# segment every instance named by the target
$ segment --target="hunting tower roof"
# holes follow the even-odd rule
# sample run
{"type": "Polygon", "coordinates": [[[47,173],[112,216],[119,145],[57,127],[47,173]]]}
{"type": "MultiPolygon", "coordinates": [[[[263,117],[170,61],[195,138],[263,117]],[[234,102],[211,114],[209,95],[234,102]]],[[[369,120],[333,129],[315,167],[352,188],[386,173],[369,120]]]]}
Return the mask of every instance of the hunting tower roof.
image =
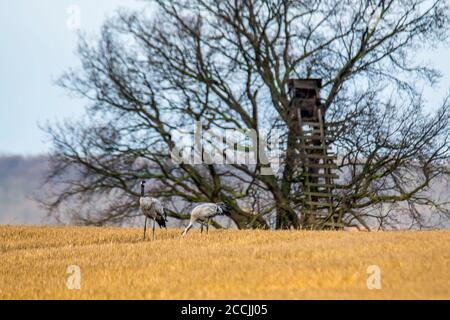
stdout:
{"type": "Polygon", "coordinates": [[[290,90],[294,88],[301,88],[320,89],[322,86],[322,79],[316,78],[309,78],[307,79],[289,79],[288,82],[288,89],[290,90]]]}

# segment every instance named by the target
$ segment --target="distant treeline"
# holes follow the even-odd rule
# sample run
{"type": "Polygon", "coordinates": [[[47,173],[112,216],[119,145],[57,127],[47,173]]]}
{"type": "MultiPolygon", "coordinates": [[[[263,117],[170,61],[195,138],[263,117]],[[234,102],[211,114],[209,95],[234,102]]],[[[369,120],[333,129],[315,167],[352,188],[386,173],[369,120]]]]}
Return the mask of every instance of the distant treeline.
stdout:
{"type": "Polygon", "coordinates": [[[48,170],[48,158],[45,156],[30,156],[8,155],[0,156],[0,224],[39,224],[44,222],[45,214],[45,210],[39,206],[38,202],[34,199],[42,186],[44,178],[48,170]]]}

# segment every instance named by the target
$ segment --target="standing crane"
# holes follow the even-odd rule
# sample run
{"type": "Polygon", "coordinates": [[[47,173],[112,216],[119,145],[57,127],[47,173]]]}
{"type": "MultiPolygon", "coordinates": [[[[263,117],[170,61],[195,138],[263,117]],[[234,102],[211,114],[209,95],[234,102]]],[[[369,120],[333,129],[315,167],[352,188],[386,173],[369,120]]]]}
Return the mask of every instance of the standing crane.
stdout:
{"type": "Polygon", "coordinates": [[[163,227],[167,229],[166,224],[167,219],[167,215],[162,204],[158,199],[150,197],[145,197],[145,185],[146,181],[141,181],[141,195],[139,201],[140,209],[142,213],[145,217],[144,234],[144,241],[146,237],[147,218],[153,219],[153,234],[152,239],[155,240],[155,223],[159,223],[158,224],[161,229],[163,227]]]}

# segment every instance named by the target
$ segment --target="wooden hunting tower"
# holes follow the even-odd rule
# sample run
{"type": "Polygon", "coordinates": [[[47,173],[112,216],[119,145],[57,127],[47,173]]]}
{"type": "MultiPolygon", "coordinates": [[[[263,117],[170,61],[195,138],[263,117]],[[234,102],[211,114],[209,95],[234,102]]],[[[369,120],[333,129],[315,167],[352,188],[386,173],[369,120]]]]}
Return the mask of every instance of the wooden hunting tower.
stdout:
{"type": "Polygon", "coordinates": [[[330,153],[329,146],[331,130],[325,122],[325,109],[320,99],[321,79],[290,79],[288,85],[291,111],[295,111],[295,120],[299,122],[297,127],[298,141],[297,149],[299,154],[299,162],[297,166],[303,192],[301,199],[302,216],[301,223],[304,228],[322,229],[331,228],[335,229],[342,228],[342,221],[335,212],[334,193],[335,185],[334,181],[338,176],[332,171],[337,168],[334,162],[336,155],[330,153]]]}

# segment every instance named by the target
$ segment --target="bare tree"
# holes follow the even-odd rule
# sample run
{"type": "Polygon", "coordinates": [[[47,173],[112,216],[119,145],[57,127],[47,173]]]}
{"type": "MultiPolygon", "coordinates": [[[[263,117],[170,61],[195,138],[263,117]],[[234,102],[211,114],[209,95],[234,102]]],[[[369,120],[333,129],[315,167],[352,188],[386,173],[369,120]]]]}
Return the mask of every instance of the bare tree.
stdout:
{"type": "Polygon", "coordinates": [[[136,214],[138,192],[137,183],[140,179],[152,180],[154,193],[173,204],[171,217],[186,219],[184,204],[207,201],[228,201],[232,207],[232,219],[239,228],[267,228],[269,216],[276,216],[276,228],[305,227],[300,224],[301,207],[297,199],[301,189],[298,179],[297,137],[286,85],[290,78],[323,78],[322,93],[327,122],[335,127],[332,141],[339,154],[342,180],[336,209],[347,223],[369,224],[373,220],[386,226],[386,215],[394,220],[395,214],[381,206],[408,204],[412,223],[422,223],[421,206],[432,207],[445,214],[445,204],[434,201],[427,191],[434,179],[447,175],[450,143],[449,104],[447,99],[435,113],[427,113],[419,91],[425,84],[435,84],[441,74],[431,67],[416,63],[415,54],[420,50],[434,47],[447,39],[449,27],[449,9],[446,1],[437,0],[271,1],[219,1],[205,0],[173,1],[151,0],[153,14],[122,11],[104,24],[97,44],[81,38],[78,51],[82,64],[81,70],[70,70],[60,78],[59,85],[90,101],[86,120],[49,126],[48,130],[54,143],[52,157],[54,166],[48,181],[64,180],[64,187],[47,203],[52,213],[77,200],[84,205],[101,194],[111,200],[95,210],[77,208],[74,216],[78,222],[89,224],[122,223],[136,214]],[[177,147],[172,131],[200,120],[204,129],[242,128],[257,131],[275,127],[285,131],[281,170],[270,175],[260,173],[265,163],[260,159],[254,167],[238,164],[220,165],[207,162],[198,166],[185,163],[176,165],[170,160],[170,152],[177,147]],[[75,170],[79,175],[66,178],[67,170],[75,170]],[[253,210],[241,210],[243,202],[253,210]]]}

